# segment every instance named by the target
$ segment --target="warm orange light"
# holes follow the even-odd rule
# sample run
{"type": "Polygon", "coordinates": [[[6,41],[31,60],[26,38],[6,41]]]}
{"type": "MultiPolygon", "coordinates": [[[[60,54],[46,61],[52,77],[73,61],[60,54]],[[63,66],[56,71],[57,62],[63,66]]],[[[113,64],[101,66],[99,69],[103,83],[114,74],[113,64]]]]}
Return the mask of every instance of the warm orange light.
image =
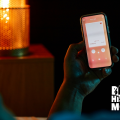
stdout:
{"type": "Polygon", "coordinates": [[[6,8],[9,7],[9,0],[0,0],[0,7],[6,8]]]}
{"type": "Polygon", "coordinates": [[[20,8],[25,7],[25,0],[0,0],[0,7],[5,8],[14,8],[12,7],[16,8],[20,8]]]}
{"type": "Polygon", "coordinates": [[[30,30],[29,23],[30,20],[29,15],[29,5],[27,5],[25,4],[25,0],[0,0],[0,50],[6,50],[19,49],[29,47],[29,28],[30,30]],[[24,8],[26,9],[21,9],[24,8]]]}

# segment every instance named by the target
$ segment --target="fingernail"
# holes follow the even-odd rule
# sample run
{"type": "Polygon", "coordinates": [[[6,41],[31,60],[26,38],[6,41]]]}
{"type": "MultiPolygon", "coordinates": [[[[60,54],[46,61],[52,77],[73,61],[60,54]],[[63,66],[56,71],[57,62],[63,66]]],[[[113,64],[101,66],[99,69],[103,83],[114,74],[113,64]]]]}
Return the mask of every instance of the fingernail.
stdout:
{"type": "Polygon", "coordinates": [[[110,68],[105,68],[105,71],[107,74],[111,72],[110,68]]]}

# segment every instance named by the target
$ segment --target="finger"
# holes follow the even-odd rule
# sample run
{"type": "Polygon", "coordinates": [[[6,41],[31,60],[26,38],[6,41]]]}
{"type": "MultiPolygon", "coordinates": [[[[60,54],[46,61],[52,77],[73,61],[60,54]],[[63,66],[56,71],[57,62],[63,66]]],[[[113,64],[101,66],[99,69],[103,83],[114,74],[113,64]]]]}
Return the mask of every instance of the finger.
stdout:
{"type": "Polygon", "coordinates": [[[71,44],[68,49],[66,53],[66,54],[65,58],[66,57],[66,55],[69,60],[76,59],[76,57],[79,51],[82,50],[85,44],[84,45],[84,41],[82,41],[76,44],[71,44]]]}
{"type": "Polygon", "coordinates": [[[103,75],[103,79],[110,75],[112,73],[112,69],[109,67],[105,68],[103,68],[102,73],[103,75]]]}
{"type": "Polygon", "coordinates": [[[112,45],[110,50],[113,55],[118,53],[120,51],[115,47],[113,46],[112,45]]]}
{"type": "Polygon", "coordinates": [[[114,64],[113,62],[112,67],[106,67],[101,69],[91,70],[92,71],[93,71],[100,80],[100,81],[107,77],[108,76],[112,73],[112,69],[110,68],[112,68],[114,64]]]}
{"type": "Polygon", "coordinates": [[[114,62],[118,62],[119,61],[119,57],[117,55],[113,55],[112,58],[113,63],[114,62]]]}

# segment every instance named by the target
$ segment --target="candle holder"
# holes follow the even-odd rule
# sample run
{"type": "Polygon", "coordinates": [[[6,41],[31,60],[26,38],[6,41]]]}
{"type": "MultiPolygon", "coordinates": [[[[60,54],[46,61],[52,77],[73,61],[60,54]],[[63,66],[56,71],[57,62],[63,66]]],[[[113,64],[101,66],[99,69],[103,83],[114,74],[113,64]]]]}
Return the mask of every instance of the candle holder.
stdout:
{"type": "Polygon", "coordinates": [[[25,5],[25,0],[0,0],[0,56],[14,56],[18,57],[27,55],[29,51],[30,39],[30,5],[25,5]]]}

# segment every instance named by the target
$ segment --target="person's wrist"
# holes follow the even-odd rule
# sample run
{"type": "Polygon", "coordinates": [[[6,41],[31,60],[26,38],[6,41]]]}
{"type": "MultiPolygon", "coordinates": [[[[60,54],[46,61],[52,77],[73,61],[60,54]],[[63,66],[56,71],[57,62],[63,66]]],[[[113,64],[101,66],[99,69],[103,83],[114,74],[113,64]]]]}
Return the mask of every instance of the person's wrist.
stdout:
{"type": "Polygon", "coordinates": [[[81,100],[82,102],[85,96],[82,94],[81,94],[80,90],[79,85],[76,84],[71,82],[68,80],[64,79],[64,81],[63,81],[69,92],[70,91],[77,91],[78,96],[79,96],[81,100]]]}

